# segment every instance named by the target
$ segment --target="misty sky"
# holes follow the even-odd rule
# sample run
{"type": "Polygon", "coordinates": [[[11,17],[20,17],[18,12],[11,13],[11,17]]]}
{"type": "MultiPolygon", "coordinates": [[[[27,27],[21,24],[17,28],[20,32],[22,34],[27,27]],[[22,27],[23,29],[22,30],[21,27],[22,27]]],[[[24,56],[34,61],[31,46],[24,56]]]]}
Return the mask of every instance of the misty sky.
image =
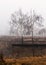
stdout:
{"type": "Polygon", "coordinates": [[[46,27],[46,0],[0,0],[0,34],[2,34],[3,35],[8,33],[9,29],[9,22],[11,14],[20,9],[22,9],[23,12],[28,12],[32,9],[34,9],[36,13],[37,12],[39,14],[41,14],[44,18],[44,23],[46,27]]]}

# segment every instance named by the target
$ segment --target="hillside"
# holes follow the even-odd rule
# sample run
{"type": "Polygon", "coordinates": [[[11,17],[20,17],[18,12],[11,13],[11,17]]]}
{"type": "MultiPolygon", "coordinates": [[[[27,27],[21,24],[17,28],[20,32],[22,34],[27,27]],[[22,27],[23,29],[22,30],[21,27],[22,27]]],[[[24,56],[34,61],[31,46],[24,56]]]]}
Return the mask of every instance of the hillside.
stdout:
{"type": "Polygon", "coordinates": [[[19,53],[19,56],[21,57],[21,56],[26,56],[27,55],[27,56],[32,56],[33,55],[33,50],[34,50],[34,55],[38,56],[38,55],[41,55],[41,54],[45,55],[46,53],[45,51],[46,51],[46,37],[42,38],[42,37],[35,37],[33,38],[33,43],[32,43],[32,37],[31,36],[23,36],[23,37],[19,36],[17,37],[17,36],[2,36],[0,37],[0,53],[3,53],[4,56],[6,56],[6,57],[12,57],[12,56],[15,56],[16,57],[15,55],[17,55],[18,56],[19,53]],[[28,44],[30,47],[25,47],[23,46],[23,47],[21,47],[19,46],[19,47],[15,46],[17,44],[21,45],[21,44],[27,45],[28,44]],[[36,45],[37,44],[37,45],[43,45],[43,46],[41,46],[40,47],[38,46],[38,47],[37,46],[34,46],[32,47],[32,46],[30,46],[31,45],[33,44],[33,45],[36,45]],[[13,47],[12,45],[14,45],[13,47]],[[42,50],[42,53],[41,50],[42,50]],[[45,46],[43,47],[43,46],[45,46]],[[43,50],[42,50],[43,49],[43,50]],[[43,52],[44,52],[44,53],[43,52]]]}

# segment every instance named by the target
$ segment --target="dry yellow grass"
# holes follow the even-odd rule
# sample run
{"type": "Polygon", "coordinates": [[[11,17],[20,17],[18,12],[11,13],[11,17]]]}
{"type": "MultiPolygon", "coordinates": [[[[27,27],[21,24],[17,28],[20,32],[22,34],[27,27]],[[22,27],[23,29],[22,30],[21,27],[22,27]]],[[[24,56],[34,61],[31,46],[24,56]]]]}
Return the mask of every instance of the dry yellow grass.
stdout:
{"type": "Polygon", "coordinates": [[[6,58],[4,59],[6,63],[11,63],[13,65],[46,65],[46,56],[42,57],[24,57],[16,59],[11,59],[13,58],[10,59],[6,58]]]}

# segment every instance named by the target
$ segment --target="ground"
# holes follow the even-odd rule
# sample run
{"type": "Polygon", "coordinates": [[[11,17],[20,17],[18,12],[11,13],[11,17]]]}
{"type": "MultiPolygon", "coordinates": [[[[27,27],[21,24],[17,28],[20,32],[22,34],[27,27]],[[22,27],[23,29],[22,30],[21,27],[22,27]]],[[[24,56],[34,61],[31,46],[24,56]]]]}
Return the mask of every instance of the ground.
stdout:
{"type": "MultiPolygon", "coordinates": [[[[4,58],[6,65],[46,65],[46,56],[42,57],[26,57],[14,59],[16,58],[12,59],[14,58],[4,58]]],[[[3,65],[4,65],[4,64],[3,63],[3,65]]]]}

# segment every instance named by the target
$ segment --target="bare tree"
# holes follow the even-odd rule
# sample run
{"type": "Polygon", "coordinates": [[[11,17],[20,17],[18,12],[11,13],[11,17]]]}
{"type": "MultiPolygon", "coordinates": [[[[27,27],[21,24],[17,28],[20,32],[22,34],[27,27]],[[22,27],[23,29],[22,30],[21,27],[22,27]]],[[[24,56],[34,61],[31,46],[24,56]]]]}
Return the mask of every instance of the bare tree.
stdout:
{"type": "MultiPolygon", "coordinates": [[[[40,25],[40,27],[44,25],[42,25],[43,19],[43,17],[39,15],[36,15],[35,11],[33,9],[32,14],[32,19],[31,17],[32,21],[32,44],[34,44],[33,40],[34,32],[34,26],[35,22],[39,27],[40,25]]],[[[34,46],[32,50],[33,52],[33,57],[34,55],[34,46]]]]}
{"type": "MultiPolygon", "coordinates": [[[[32,45],[34,42],[33,43],[34,30],[34,24],[36,24],[41,27],[42,25],[43,27],[42,23],[43,21],[43,17],[41,15],[37,15],[34,10],[33,12],[32,10],[32,13],[30,15],[26,14],[24,14],[20,9],[19,11],[12,14],[11,17],[10,26],[11,24],[10,32],[11,34],[15,34],[17,36],[22,35],[20,36],[27,35],[32,35],[32,45]]],[[[34,55],[34,46],[32,50],[33,52],[33,57],[34,55]]]]}

